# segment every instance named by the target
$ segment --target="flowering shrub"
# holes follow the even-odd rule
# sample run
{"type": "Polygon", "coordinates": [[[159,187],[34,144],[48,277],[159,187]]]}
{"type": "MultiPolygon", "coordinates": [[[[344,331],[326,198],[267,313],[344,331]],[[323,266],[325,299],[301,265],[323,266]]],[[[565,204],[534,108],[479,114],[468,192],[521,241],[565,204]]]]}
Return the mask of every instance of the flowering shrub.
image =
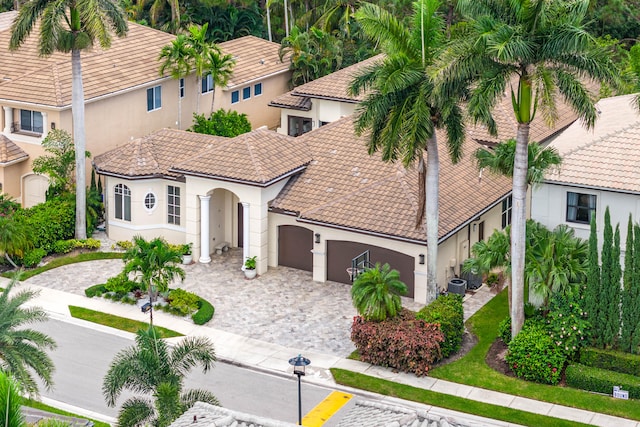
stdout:
{"type": "Polygon", "coordinates": [[[544,323],[537,319],[531,319],[526,321],[522,330],[508,345],[509,350],[506,359],[514,373],[521,378],[532,381],[550,384],[557,384],[560,378],[562,370],[566,361],[566,353],[558,347],[549,334],[544,323]]]}
{"type": "Polygon", "coordinates": [[[549,305],[549,312],[546,317],[547,330],[554,343],[568,358],[572,358],[577,353],[579,349],[587,344],[587,337],[590,325],[583,315],[582,309],[573,299],[570,295],[561,295],[557,293],[552,296],[549,305]]]}
{"type": "Polygon", "coordinates": [[[419,376],[427,374],[432,364],[441,358],[440,344],[444,342],[445,338],[439,326],[415,318],[414,314],[407,310],[402,310],[398,316],[379,322],[367,321],[359,316],[354,317],[351,334],[351,338],[360,354],[360,360],[377,365],[395,368],[401,371],[413,373],[419,376]]]}

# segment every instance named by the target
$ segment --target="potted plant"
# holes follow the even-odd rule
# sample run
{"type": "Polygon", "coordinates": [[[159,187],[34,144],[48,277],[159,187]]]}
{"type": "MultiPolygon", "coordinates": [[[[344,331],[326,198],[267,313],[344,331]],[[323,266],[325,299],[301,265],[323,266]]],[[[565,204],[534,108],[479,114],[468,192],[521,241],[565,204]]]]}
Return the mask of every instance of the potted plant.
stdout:
{"type": "Polygon", "coordinates": [[[192,243],[188,243],[183,245],[182,246],[182,260],[183,264],[187,265],[192,263],[193,260],[192,255],[192,243]]]}
{"type": "Polygon", "coordinates": [[[249,257],[245,260],[244,267],[244,273],[246,278],[251,279],[255,278],[256,274],[256,262],[257,256],[251,256],[253,257],[249,257]]]}

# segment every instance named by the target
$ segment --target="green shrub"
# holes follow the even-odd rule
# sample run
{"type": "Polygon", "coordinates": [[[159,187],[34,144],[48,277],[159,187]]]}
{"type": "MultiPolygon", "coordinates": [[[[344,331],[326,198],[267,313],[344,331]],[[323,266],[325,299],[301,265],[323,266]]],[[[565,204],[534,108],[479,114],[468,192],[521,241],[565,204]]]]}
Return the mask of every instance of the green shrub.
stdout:
{"type": "Polygon", "coordinates": [[[580,363],[587,366],[614,371],[632,375],[640,375],[640,356],[627,353],[600,349],[589,347],[581,350],[580,355],[580,363]]]}
{"type": "Polygon", "coordinates": [[[119,295],[122,295],[133,291],[139,287],[139,283],[129,280],[127,276],[123,273],[121,273],[116,276],[109,278],[105,284],[104,283],[105,289],[109,292],[113,292],[119,295]]]}
{"type": "Polygon", "coordinates": [[[198,325],[202,325],[206,323],[211,320],[214,314],[215,310],[212,304],[207,301],[207,300],[200,298],[199,303],[199,310],[191,316],[194,323],[198,325]]]}
{"type": "Polygon", "coordinates": [[[366,321],[360,316],[355,316],[351,331],[351,339],[354,343],[362,361],[385,367],[391,367],[401,371],[413,373],[419,376],[427,374],[432,364],[441,358],[440,344],[446,339],[439,325],[428,323],[420,319],[416,319],[415,314],[404,309],[397,316],[381,321],[366,321]]]}
{"type": "Polygon", "coordinates": [[[514,373],[519,377],[531,381],[549,384],[557,384],[560,378],[562,370],[566,361],[566,353],[559,348],[550,336],[544,325],[539,320],[531,319],[526,321],[522,330],[508,345],[509,350],[506,359],[514,373]]]}
{"type": "Polygon", "coordinates": [[[117,241],[114,249],[117,248],[126,251],[132,248],[133,246],[133,242],[129,241],[117,241]]]}
{"type": "Polygon", "coordinates": [[[187,315],[192,313],[198,310],[199,306],[199,301],[200,299],[197,295],[182,289],[175,289],[170,291],[168,296],[169,304],[172,308],[176,309],[182,316],[187,315]]]}
{"type": "Polygon", "coordinates": [[[511,319],[508,315],[506,318],[502,320],[498,326],[498,335],[502,340],[505,344],[509,344],[511,340],[511,319]]]}
{"type": "Polygon", "coordinates": [[[443,359],[458,351],[460,348],[464,331],[464,315],[461,295],[453,294],[447,295],[438,297],[435,301],[423,308],[417,313],[416,318],[423,320],[428,323],[439,324],[445,339],[440,346],[443,359]]]}
{"type": "Polygon", "coordinates": [[[80,242],[82,242],[82,247],[87,249],[96,250],[100,248],[101,244],[100,240],[91,238],[89,238],[80,242]]]}
{"type": "Polygon", "coordinates": [[[25,252],[22,260],[24,267],[34,267],[38,265],[47,254],[47,251],[41,248],[36,248],[25,252]]]}
{"type": "Polygon", "coordinates": [[[630,398],[636,399],[640,398],[640,377],[578,364],[570,364],[566,370],[566,384],[571,387],[601,393],[612,394],[613,386],[619,386],[624,390],[628,390],[630,398]]]}
{"type": "Polygon", "coordinates": [[[587,344],[587,337],[590,326],[589,322],[583,317],[581,308],[573,299],[572,295],[564,295],[556,292],[550,299],[549,306],[549,311],[545,319],[548,331],[553,341],[559,349],[565,353],[568,358],[572,358],[580,349],[587,344]]]}
{"type": "Polygon", "coordinates": [[[22,224],[30,230],[30,236],[33,246],[45,250],[45,254],[52,252],[54,244],[58,241],[70,239],[74,236],[75,230],[75,201],[62,198],[56,198],[26,209],[17,211],[14,215],[14,219],[22,224]]]}
{"type": "Polygon", "coordinates": [[[103,284],[97,284],[85,289],[85,295],[90,298],[94,297],[95,296],[100,296],[106,292],[108,292],[103,284]]]}
{"type": "Polygon", "coordinates": [[[52,251],[53,252],[59,254],[65,254],[71,252],[75,247],[75,243],[76,241],[72,239],[73,240],[61,240],[57,241],[53,244],[52,251]]]}

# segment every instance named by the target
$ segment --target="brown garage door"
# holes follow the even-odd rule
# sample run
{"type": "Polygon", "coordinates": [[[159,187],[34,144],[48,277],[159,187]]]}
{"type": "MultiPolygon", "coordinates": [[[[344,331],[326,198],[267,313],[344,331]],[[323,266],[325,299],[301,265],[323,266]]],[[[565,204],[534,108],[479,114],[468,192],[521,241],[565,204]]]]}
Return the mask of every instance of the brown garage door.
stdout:
{"type": "Polygon", "coordinates": [[[313,267],[313,255],[311,251],[313,248],[313,231],[302,227],[296,226],[283,225],[278,227],[278,264],[306,271],[312,271],[313,267]]]}
{"type": "Polygon", "coordinates": [[[389,263],[392,268],[400,271],[400,279],[408,286],[408,292],[407,296],[412,298],[414,295],[414,273],[415,265],[414,258],[402,253],[384,248],[355,242],[343,241],[327,241],[327,279],[342,283],[351,283],[346,269],[351,267],[351,260],[365,251],[370,250],[370,262],[374,264],[379,261],[382,264],[389,263]]]}

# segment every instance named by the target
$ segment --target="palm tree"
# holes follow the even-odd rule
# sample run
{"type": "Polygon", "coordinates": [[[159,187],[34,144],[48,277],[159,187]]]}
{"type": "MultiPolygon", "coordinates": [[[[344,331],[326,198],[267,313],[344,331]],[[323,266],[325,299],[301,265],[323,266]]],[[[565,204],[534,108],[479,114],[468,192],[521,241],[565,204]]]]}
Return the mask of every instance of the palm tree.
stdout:
{"type": "Polygon", "coordinates": [[[15,276],[0,294],[0,370],[13,376],[19,385],[22,391],[32,395],[38,395],[38,386],[31,372],[35,372],[48,390],[52,387],[52,374],[54,370],[53,363],[45,351],[53,349],[57,346],[53,339],[38,331],[31,329],[20,329],[23,325],[46,321],[48,316],[40,307],[23,308],[22,306],[38,294],[31,290],[20,291],[9,296],[14,286],[18,282],[15,276]]]}
{"type": "Polygon", "coordinates": [[[232,54],[224,54],[220,48],[216,45],[213,45],[208,53],[208,61],[209,73],[212,78],[213,88],[211,108],[212,113],[214,110],[214,104],[216,87],[225,87],[233,74],[233,69],[236,62],[232,54]]]}
{"type": "Polygon", "coordinates": [[[140,425],[153,425],[159,427],[167,426],[198,401],[219,405],[217,398],[208,391],[196,389],[183,391],[183,382],[186,375],[198,364],[202,366],[204,374],[211,369],[216,359],[213,345],[208,338],[198,337],[186,337],[178,344],[170,348],[166,342],[158,337],[154,328],[150,327],[147,331],[139,330],[135,340],[135,345],[120,352],[114,358],[104,379],[102,391],[108,406],[114,407],[118,398],[124,390],[151,395],[153,400],[143,397],[131,397],[123,403],[118,418],[118,426],[123,427],[132,427],[140,425]]]}
{"type": "Polygon", "coordinates": [[[135,273],[134,279],[143,285],[148,291],[150,307],[150,325],[153,326],[153,299],[155,291],[166,292],[171,281],[177,277],[184,281],[185,275],[184,270],[178,266],[182,261],[182,252],[169,246],[167,242],[161,238],[157,238],[147,241],[141,236],[134,236],[134,245],[124,254],[123,259],[126,263],[123,271],[125,275],[135,273]]]}
{"type": "Polygon", "coordinates": [[[353,304],[358,312],[365,320],[382,321],[390,317],[395,317],[400,311],[402,307],[400,296],[407,294],[407,285],[400,280],[399,271],[390,269],[390,265],[386,263],[382,266],[378,262],[374,268],[369,268],[358,275],[353,284],[351,289],[351,293],[353,304]]]}
{"type": "Polygon", "coordinates": [[[597,114],[593,100],[585,85],[586,78],[619,87],[619,79],[615,66],[605,48],[598,45],[595,40],[585,29],[584,20],[590,0],[565,1],[561,0],[489,0],[481,2],[470,0],[458,0],[457,9],[467,21],[460,37],[452,46],[448,54],[441,57],[442,65],[437,73],[455,87],[462,81],[476,81],[468,103],[469,111],[474,120],[487,126],[490,132],[497,134],[496,124],[491,115],[493,108],[513,81],[517,79],[517,86],[510,88],[515,117],[518,124],[513,172],[513,206],[511,242],[512,280],[512,336],[516,337],[524,321],[524,281],[527,174],[527,148],[530,125],[538,108],[549,125],[553,124],[557,117],[557,96],[561,95],[588,127],[593,127],[597,114]]]}
{"type": "Polygon", "coordinates": [[[11,256],[23,257],[24,251],[32,246],[29,236],[29,229],[23,224],[13,219],[12,217],[0,216],[0,255],[4,257],[15,269],[17,266],[12,259],[11,256]]]}
{"type": "Polygon", "coordinates": [[[187,35],[187,39],[189,48],[188,52],[192,55],[190,59],[195,74],[196,82],[196,113],[199,113],[199,105],[201,90],[201,80],[206,71],[209,69],[209,51],[211,48],[212,44],[208,42],[207,35],[208,23],[206,23],[201,26],[192,25],[188,27],[189,34],[187,35]]]}
{"type": "Polygon", "coordinates": [[[22,412],[22,398],[20,394],[20,388],[16,381],[4,372],[0,371],[0,420],[2,421],[0,424],[6,427],[25,427],[26,423],[25,418],[22,412]]]}
{"type": "Polygon", "coordinates": [[[368,147],[370,155],[381,150],[383,161],[394,162],[400,158],[405,168],[417,164],[419,183],[419,199],[416,227],[422,227],[426,209],[427,259],[427,304],[436,299],[438,291],[436,279],[438,242],[439,159],[436,129],[445,129],[448,137],[447,144],[450,157],[455,164],[461,156],[461,147],[464,140],[464,129],[462,113],[457,103],[462,91],[462,85],[446,94],[440,92],[430,75],[429,68],[442,49],[444,44],[443,21],[436,13],[440,4],[439,0],[422,0],[414,4],[414,24],[411,29],[407,28],[392,15],[372,4],[364,4],[355,15],[366,35],[381,46],[386,58],[363,70],[353,81],[350,88],[351,94],[357,94],[365,90],[369,90],[365,99],[356,110],[356,133],[361,134],[368,130],[368,147]],[[424,152],[428,153],[425,171],[424,152]]]}
{"type": "Polygon", "coordinates": [[[108,0],[30,0],[21,7],[11,29],[10,50],[16,50],[25,42],[35,25],[39,22],[39,53],[45,57],[57,51],[71,53],[72,79],[72,99],[73,133],[76,149],[76,214],[75,235],[76,239],[86,239],[86,187],[85,154],[86,153],[84,99],[81,64],[81,51],[92,47],[96,39],[104,50],[111,45],[112,32],[121,37],[125,36],[128,30],[127,22],[118,3],[108,0]]]}
{"type": "MultiPolygon", "coordinates": [[[[188,76],[193,70],[194,55],[187,36],[183,34],[179,34],[170,44],[163,47],[159,56],[159,58],[162,62],[159,72],[162,76],[167,70],[172,78],[178,80],[188,76]]],[[[182,97],[180,92],[178,98],[179,103],[178,108],[178,129],[181,129],[182,107],[181,109],[182,97]]],[[[181,90],[179,85],[179,91],[181,90]]]]}
{"type": "Polygon", "coordinates": [[[168,2],[171,12],[171,19],[168,23],[167,28],[169,33],[175,34],[180,28],[181,22],[180,9],[180,5],[178,0],[154,0],[149,12],[152,27],[156,27],[159,17],[168,2]]]}

